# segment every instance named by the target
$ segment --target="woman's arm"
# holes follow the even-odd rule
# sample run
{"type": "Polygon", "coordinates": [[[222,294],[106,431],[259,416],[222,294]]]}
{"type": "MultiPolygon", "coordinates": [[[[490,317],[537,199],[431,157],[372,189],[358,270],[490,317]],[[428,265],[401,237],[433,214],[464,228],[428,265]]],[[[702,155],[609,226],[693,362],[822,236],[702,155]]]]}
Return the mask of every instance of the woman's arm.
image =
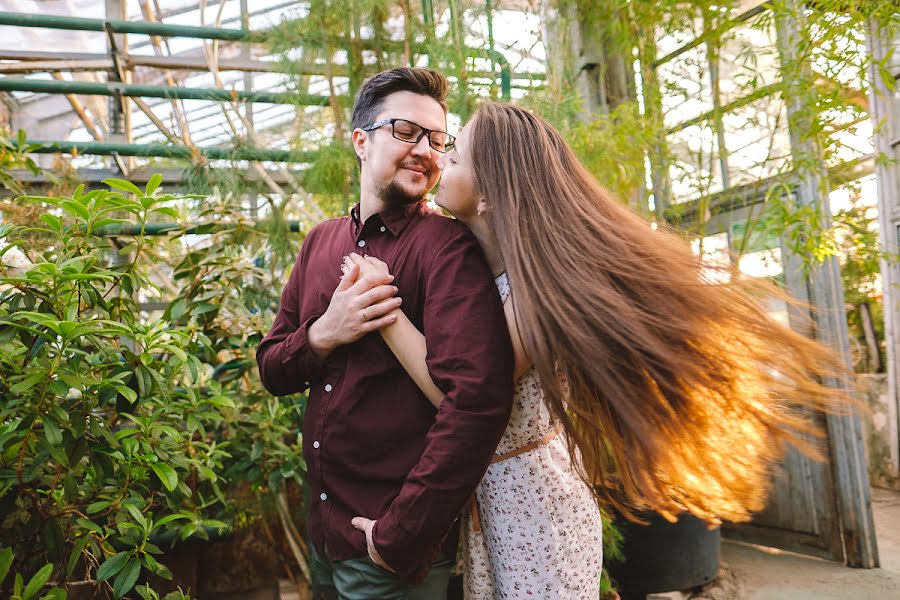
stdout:
{"type": "MultiPolygon", "coordinates": [[[[397,318],[394,323],[380,330],[383,339],[405,370],[428,399],[435,407],[439,406],[445,395],[434,383],[427,369],[425,336],[416,328],[402,310],[397,309],[391,314],[396,314],[397,318]]],[[[388,269],[385,263],[373,257],[362,257],[354,253],[347,257],[343,267],[345,271],[349,265],[355,263],[360,266],[360,277],[368,272],[388,273],[388,269]]]]}
{"type": "MultiPolygon", "coordinates": [[[[403,367],[433,405],[438,408],[445,394],[435,385],[428,371],[426,360],[427,348],[424,336],[400,309],[395,309],[396,321],[380,330],[383,339],[403,367]]],[[[515,316],[513,298],[511,297],[504,304],[505,317],[512,341],[515,361],[514,377],[516,381],[529,370],[533,364],[524,349],[524,345],[519,332],[515,316]]],[[[383,261],[371,256],[364,257],[354,253],[346,257],[342,267],[345,271],[353,263],[360,265],[360,277],[368,272],[388,273],[388,267],[383,261]]]]}
{"type": "MultiPolygon", "coordinates": [[[[514,374],[514,380],[516,381],[530,369],[533,364],[533,362],[527,354],[524,348],[524,344],[519,331],[515,313],[514,298],[511,293],[504,305],[504,312],[512,343],[515,361],[514,374]]],[[[392,324],[387,327],[392,327],[392,324]]]]}

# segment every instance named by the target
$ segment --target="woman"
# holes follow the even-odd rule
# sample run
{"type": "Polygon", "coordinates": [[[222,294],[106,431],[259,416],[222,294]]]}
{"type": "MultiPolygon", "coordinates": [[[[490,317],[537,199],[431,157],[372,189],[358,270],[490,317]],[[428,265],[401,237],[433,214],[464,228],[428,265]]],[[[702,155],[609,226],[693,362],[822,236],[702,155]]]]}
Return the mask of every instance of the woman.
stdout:
{"type": "MultiPolygon", "coordinates": [[[[744,520],[763,507],[769,483],[768,466],[781,457],[786,441],[815,454],[804,436],[816,432],[796,407],[825,407],[836,393],[819,382],[839,368],[829,350],[769,318],[760,306],[759,295],[777,293],[772,287],[729,272],[729,284],[710,274],[680,237],[658,230],[616,201],[593,179],[551,125],[523,109],[502,103],[481,106],[452,149],[438,161],[443,173],[435,201],[468,226],[480,242],[504,300],[516,357],[516,403],[510,426],[476,494],[478,505],[466,522],[466,598],[596,598],[601,559],[599,514],[590,491],[603,503],[627,513],[650,508],[672,519],[686,511],[713,523],[744,520]]],[[[433,404],[443,396],[427,375],[424,337],[403,317],[381,331],[392,350],[433,404]]],[[[353,256],[362,269],[387,269],[379,260],[353,256]]]]}

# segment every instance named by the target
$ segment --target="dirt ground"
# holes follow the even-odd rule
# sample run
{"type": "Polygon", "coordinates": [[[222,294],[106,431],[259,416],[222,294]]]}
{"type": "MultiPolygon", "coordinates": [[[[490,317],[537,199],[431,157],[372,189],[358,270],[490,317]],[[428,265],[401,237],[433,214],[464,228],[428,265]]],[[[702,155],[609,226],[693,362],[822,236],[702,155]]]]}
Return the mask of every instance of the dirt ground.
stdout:
{"type": "Polygon", "coordinates": [[[693,597],[698,600],[705,598],[712,600],[900,600],[900,492],[873,488],[873,508],[881,569],[853,569],[834,563],[727,541],[722,546],[723,577],[715,588],[693,597]]]}

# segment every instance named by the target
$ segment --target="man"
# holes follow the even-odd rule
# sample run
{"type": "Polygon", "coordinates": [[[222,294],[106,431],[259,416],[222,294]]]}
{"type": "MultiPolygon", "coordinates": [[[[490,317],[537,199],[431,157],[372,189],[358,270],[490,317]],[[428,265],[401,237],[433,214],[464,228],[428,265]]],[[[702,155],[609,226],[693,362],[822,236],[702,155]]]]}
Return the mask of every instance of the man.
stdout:
{"type": "Polygon", "coordinates": [[[511,414],[513,357],[499,296],[475,237],[462,225],[425,208],[423,197],[440,178],[436,160],[454,141],[446,132],[448,82],[440,73],[426,69],[399,68],[377,74],[363,84],[354,103],[352,140],[361,169],[361,198],[349,216],[320,223],[309,232],[283,294],[275,325],[259,346],[257,357],[263,383],[273,395],[310,391],[303,427],[303,446],[311,500],[309,530],[313,548],[339,598],[401,598],[439,600],[446,597],[446,586],[455,553],[456,533],[450,530],[486,469],[511,414]],[[376,331],[392,322],[402,299],[402,310],[427,338],[429,374],[446,396],[436,412],[395,358],[376,331]],[[354,251],[376,256],[387,263],[394,279],[358,278],[358,268],[341,279],[341,258],[354,251]]]}

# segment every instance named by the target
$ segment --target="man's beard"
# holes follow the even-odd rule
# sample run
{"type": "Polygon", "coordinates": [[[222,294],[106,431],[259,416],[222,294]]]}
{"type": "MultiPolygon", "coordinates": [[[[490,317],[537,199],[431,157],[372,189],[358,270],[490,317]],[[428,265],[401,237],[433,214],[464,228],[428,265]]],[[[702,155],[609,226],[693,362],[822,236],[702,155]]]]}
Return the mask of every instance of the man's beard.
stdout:
{"type": "Polygon", "coordinates": [[[397,208],[409,206],[417,203],[424,199],[424,194],[417,195],[411,194],[405,190],[398,184],[392,181],[381,190],[380,197],[385,207],[392,207],[397,208]]]}

